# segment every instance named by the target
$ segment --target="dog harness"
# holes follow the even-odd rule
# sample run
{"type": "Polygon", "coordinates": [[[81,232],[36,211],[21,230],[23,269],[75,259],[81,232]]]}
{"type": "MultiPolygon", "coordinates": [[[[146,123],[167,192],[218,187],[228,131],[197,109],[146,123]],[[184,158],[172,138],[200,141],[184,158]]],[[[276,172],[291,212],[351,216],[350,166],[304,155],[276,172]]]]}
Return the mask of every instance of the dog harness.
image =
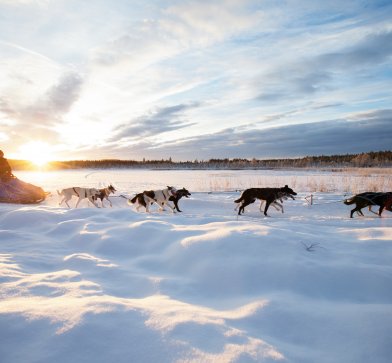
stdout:
{"type": "MultiPolygon", "coordinates": [[[[73,189],[73,190],[78,197],[80,198],[80,196],[78,192],[76,190],[74,186],[73,189]]],[[[87,198],[87,191],[85,188],[85,193],[84,197],[87,198]]]]}

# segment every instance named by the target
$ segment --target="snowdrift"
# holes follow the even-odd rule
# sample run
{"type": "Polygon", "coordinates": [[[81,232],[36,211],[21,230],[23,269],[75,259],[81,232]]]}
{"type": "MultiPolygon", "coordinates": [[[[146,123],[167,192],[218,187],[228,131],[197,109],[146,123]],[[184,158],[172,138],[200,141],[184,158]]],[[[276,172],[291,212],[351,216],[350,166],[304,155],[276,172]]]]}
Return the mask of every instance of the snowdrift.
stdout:
{"type": "Polygon", "coordinates": [[[285,201],[285,214],[270,209],[271,218],[262,216],[256,204],[248,207],[244,216],[237,217],[233,201],[240,193],[192,193],[192,198],[179,201],[183,213],[160,212],[138,213],[121,198],[112,198],[114,208],[59,208],[57,198],[52,197],[39,206],[0,205],[1,248],[0,253],[0,354],[2,363],[129,362],[367,362],[389,363],[392,355],[390,340],[392,333],[392,214],[386,211],[381,219],[368,211],[365,218],[349,219],[349,208],[338,201],[341,196],[326,193],[320,196],[318,205],[309,206],[302,195],[295,201],[285,201]]]}

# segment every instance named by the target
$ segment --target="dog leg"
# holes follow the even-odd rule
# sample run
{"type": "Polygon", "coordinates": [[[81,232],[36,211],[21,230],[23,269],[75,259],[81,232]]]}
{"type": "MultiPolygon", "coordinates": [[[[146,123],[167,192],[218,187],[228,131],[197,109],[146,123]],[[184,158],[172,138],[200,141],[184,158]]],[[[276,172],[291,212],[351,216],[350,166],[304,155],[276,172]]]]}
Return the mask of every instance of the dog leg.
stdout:
{"type": "Polygon", "coordinates": [[[363,212],[361,211],[363,210],[359,210],[357,213],[362,216],[364,216],[363,212]]]}
{"type": "Polygon", "coordinates": [[[271,203],[271,202],[272,201],[268,200],[267,199],[266,204],[264,211],[264,215],[267,216],[268,216],[267,213],[269,207],[271,203]]]}
{"type": "Polygon", "coordinates": [[[145,196],[143,197],[144,199],[146,211],[146,213],[150,213],[149,206],[150,202],[149,198],[150,199],[149,197],[145,196]]]}
{"type": "Polygon", "coordinates": [[[179,212],[183,212],[179,209],[178,204],[178,202],[176,201],[172,202],[174,203],[174,209],[175,209],[179,212]]]}
{"type": "Polygon", "coordinates": [[[250,204],[251,203],[249,203],[245,201],[244,200],[240,206],[238,213],[238,215],[240,215],[245,211],[245,207],[250,204]]]}
{"type": "Polygon", "coordinates": [[[59,205],[60,205],[64,202],[67,206],[69,208],[71,208],[69,204],[68,205],[68,201],[71,199],[69,197],[67,200],[66,196],[65,196],[62,201],[61,201],[59,205]]]}
{"type": "Polygon", "coordinates": [[[163,202],[160,204],[156,203],[159,205],[159,211],[162,212],[160,211],[165,211],[164,205],[166,204],[163,202]]]}
{"type": "Polygon", "coordinates": [[[284,213],[283,206],[284,205],[276,201],[274,201],[271,205],[275,207],[275,209],[279,211],[280,209],[282,213],[284,213]]]}
{"type": "MultiPolygon", "coordinates": [[[[144,199],[146,203],[146,205],[150,205],[148,204],[151,203],[151,205],[156,204],[159,208],[159,210],[163,210],[163,209],[159,203],[154,199],[149,197],[150,196],[144,195],[144,199]]],[[[149,212],[149,209],[148,210],[149,212]]]]}
{"type": "Polygon", "coordinates": [[[146,195],[144,195],[144,199],[146,206],[146,212],[150,213],[149,207],[150,203],[151,205],[156,204],[161,210],[161,206],[153,199],[146,195]]]}
{"type": "Polygon", "coordinates": [[[98,203],[97,205],[92,197],[88,197],[87,199],[97,208],[99,208],[98,203]]]}
{"type": "Polygon", "coordinates": [[[243,204],[245,203],[241,203],[239,207],[238,214],[239,215],[241,215],[244,211],[245,208],[243,204]]]}
{"type": "Polygon", "coordinates": [[[264,204],[264,200],[261,200],[259,209],[260,211],[261,213],[262,211],[262,207],[264,204]]]}
{"type": "Polygon", "coordinates": [[[382,204],[379,209],[378,215],[381,217],[383,209],[384,209],[384,207],[382,204]]]}
{"type": "Polygon", "coordinates": [[[79,196],[79,198],[75,206],[75,208],[78,208],[78,206],[81,200],[82,200],[79,196]]]}
{"type": "Polygon", "coordinates": [[[357,207],[352,210],[351,209],[350,218],[354,218],[353,217],[354,212],[356,212],[362,216],[364,216],[363,212],[360,210],[364,207],[360,206],[357,206],[357,207]]]}
{"type": "Polygon", "coordinates": [[[167,203],[165,204],[171,209],[172,213],[176,213],[175,207],[174,209],[171,205],[170,205],[167,203]]]}

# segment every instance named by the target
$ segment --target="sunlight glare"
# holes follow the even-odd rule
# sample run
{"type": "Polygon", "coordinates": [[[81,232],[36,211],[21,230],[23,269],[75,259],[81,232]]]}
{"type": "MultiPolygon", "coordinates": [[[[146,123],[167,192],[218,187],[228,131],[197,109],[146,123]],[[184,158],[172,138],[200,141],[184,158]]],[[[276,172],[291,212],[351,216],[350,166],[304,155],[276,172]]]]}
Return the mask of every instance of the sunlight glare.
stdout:
{"type": "Polygon", "coordinates": [[[23,159],[29,161],[38,167],[42,167],[46,165],[50,161],[52,160],[52,154],[51,156],[52,151],[50,146],[46,143],[39,141],[34,141],[28,143],[24,145],[20,148],[20,153],[23,159]]]}

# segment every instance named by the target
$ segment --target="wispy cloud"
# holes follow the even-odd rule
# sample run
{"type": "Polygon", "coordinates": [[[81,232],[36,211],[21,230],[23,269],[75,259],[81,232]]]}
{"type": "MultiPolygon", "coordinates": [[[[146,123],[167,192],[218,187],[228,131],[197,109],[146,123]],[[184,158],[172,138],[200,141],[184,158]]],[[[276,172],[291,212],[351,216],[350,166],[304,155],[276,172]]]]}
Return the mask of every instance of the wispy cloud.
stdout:
{"type": "Polygon", "coordinates": [[[148,114],[131,121],[126,124],[118,126],[116,130],[114,130],[114,135],[111,141],[117,140],[117,141],[150,137],[157,137],[161,134],[169,131],[178,130],[192,125],[192,123],[186,120],[184,114],[187,110],[199,106],[195,105],[185,105],[181,104],[179,105],[156,109],[148,114]]]}

